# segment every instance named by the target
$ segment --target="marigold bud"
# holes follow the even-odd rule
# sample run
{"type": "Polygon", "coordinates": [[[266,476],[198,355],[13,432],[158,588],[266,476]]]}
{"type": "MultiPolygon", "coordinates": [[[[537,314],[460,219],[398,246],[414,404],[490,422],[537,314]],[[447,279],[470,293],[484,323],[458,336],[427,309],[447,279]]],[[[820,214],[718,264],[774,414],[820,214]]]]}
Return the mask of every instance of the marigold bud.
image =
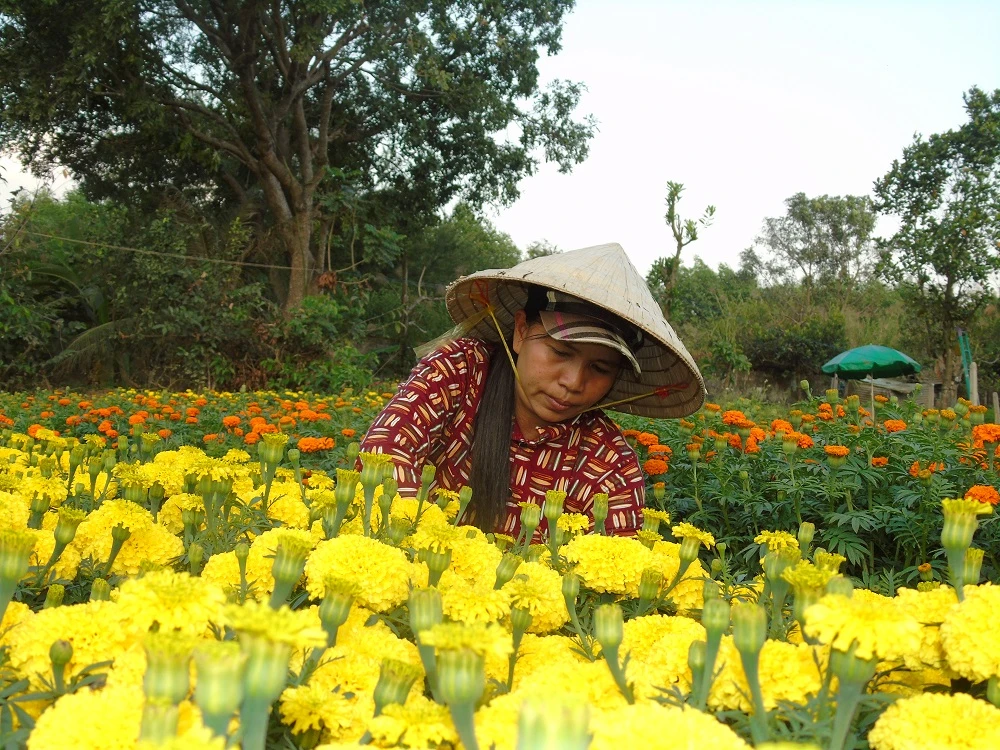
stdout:
{"type": "Polygon", "coordinates": [[[659,569],[651,568],[646,568],[642,572],[638,589],[639,600],[652,601],[658,598],[663,584],[663,574],[659,569]]]}
{"type": "Polygon", "coordinates": [[[539,525],[541,518],[541,507],[532,503],[523,503],[520,519],[522,525],[525,529],[529,539],[539,525]]]}
{"type": "Polygon", "coordinates": [[[58,513],[58,520],[54,532],[54,537],[57,545],[65,546],[71,543],[75,537],[76,532],[80,524],[87,517],[84,511],[66,506],[60,506],[58,513]]]}
{"type": "Polygon", "coordinates": [[[52,583],[48,588],[43,606],[43,609],[47,609],[61,606],[64,599],[65,591],[65,587],[61,584],[52,583]]]}
{"type": "Polygon", "coordinates": [[[562,514],[566,496],[566,492],[557,490],[548,490],[546,493],[543,508],[543,513],[549,524],[552,529],[562,514]]]}
{"type": "Polygon", "coordinates": [[[856,643],[846,652],[836,649],[831,649],[830,656],[830,668],[833,673],[841,682],[866,684],[874,675],[878,659],[868,660],[859,658],[855,655],[856,643]]]}
{"type": "Polygon", "coordinates": [[[679,558],[682,566],[689,566],[698,558],[701,542],[697,537],[689,536],[682,538],[679,553],[679,558]]]}
{"type": "Polygon", "coordinates": [[[90,601],[110,601],[110,585],[107,580],[100,578],[95,578],[92,583],[90,601]]]}
{"type": "Polygon", "coordinates": [[[826,593],[851,597],[854,589],[853,582],[848,578],[844,576],[836,575],[826,584],[826,593]]]}
{"type": "Polygon", "coordinates": [[[190,664],[193,644],[188,638],[167,632],[155,632],[147,635],[144,643],[147,663],[143,686],[147,699],[165,701],[176,705],[186,698],[190,688],[190,664]]]}
{"type": "Polygon", "coordinates": [[[581,583],[581,579],[578,574],[570,572],[563,575],[562,582],[562,591],[564,598],[570,601],[575,601],[580,592],[581,583]]]}
{"type": "Polygon", "coordinates": [[[984,555],[984,550],[972,547],[966,550],[964,561],[963,580],[964,585],[977,585],[979,581],[984,555]]]}
{"type": "Polygon", "coordinates": [[[594,611],[594,633],[597,640],[605,650],[612,650],[620,646],[623,639],[623,611],[619,605],[613,603],[600,605],[594,611]]]}
{"type": "Polygon", "coordinates": [[[608,503],[609,499],[607,493],[595,493],[593,497],[592,508],[592,512],[594,520],[595,529],[604,530],[606,521],[609,511],[608,503]]]}
{"type": "Polygon", "coordinates": [[[387,658],[382,660],[380,667],[379,677],[373,692],[376,716],[380,715],[386,706],[394,704],[404,704],[414,683],[421,675],[421,669],[406,662],[395,659],[387,658]]]}
{"type": "Polygon", "coordinates": [[[707,642],[699,639],[691,642],[688,653],[688,665],[693,675],[700,675],[703,671],[705,666],[707,655],[707,642]]]}
{"type": "Polygon", "coordinates": [[[443,607],[442,598],[439,590],[435,588],[413,588],[410,593],[408,603],[410,630],[416,634],[430,629],[443,621],[443,607]]]}
{"type": "Polygon", "coordinates": [[[437,652],[438,689],[442,700],[449,705],[462,704],[473,705],[481,698],[485,688],[485,678],[484,657],[469,649],[452,650],[448,649],[437,652]]]}
{"type": "MultiPolygon", "coordinates": [[[[0,585],[5,587],[9,586],[12,594],[14,586],[28,572],[30,556],[35,544],[35,537],[31,532],[15,530],[1,530],[0,535],[0,585]]],[[[2,610],[0,610],[0,617],[2,617],[2,610]]],[[[2,606],[6,607],[6,601],[2,606]]]]}
{"type": "Polygon", "coordinates": [[[586,750],[590,745],[588,706],[571,703],[554,704],[545,702],[526,701],[522,706],[519,720],[517,746],[517,750],[586,750]]]}
{"type": "Polygon", "coordinates": [[[238,709],[243,699],[243,679],[247,656],[241,650],[239,644],[234,641],[203,641],[198,643],[193,655],[196,667],[197,679],[194,696],[195,701],[207,721],[207,717],[222,717],[220,724],[225,728],[229,719],[238,709]]]}
{"type": "Polygon", "coordinates": [[[512,579],[523,561],[521,556],[509,552],[504,554],[496,570],[496,576],[494,588],[499,589],[512,579]]]}
{"type": "Polygon", "coordinates": [[[714,634],[722,634],[729,628],[731,616],[731,605],[726,601],[719,598],[711,598],[705,600],[702,611],[702,623],[710,637],[714,634]]]}
{"type": "Polygon", "coordinates": [[[766,640],[768,627],[767,614],[761,606],[751,603],[746,603],[732,608],[733,642],[739,652],[749,654],[758,654],[766,640]]]}
{"type": "Polygon", "coordinates": [[[528,608],[515,606],[511,608],[510,619],[513,631],[516,639],[518,632],[522,634],[530,628],[533,618],[528,608]]]}
{"type": "Polygon", "coordinates": [[[348,620],[355,597],[353,584],[331,576],[325,580],[325,595],[319,607],[319,613],[321,624],[327,635],[327,647],[334,647],[339,629],[348,620]]]}
{"type": "Polygon", "coordinates": [[[49,656],[54,670],[62,670],[72,659],[74,651],[71,641],[60,639],[53,642],[49,650],[49,656]]]}
{"type": "Polygon", "coordinates": [[[813,541],[815,534],[815,525],[810,522],[802,522],[799,527],[797,537],[800,550],[807,550],[813,541]]]}

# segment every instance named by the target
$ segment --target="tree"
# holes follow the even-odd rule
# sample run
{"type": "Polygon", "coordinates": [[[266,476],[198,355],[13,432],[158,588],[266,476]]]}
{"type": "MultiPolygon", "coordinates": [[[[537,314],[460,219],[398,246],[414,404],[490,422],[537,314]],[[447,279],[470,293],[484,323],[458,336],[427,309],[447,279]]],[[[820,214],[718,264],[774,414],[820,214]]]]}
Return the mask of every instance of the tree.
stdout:
{"type": "Polygon", "coordinates": [[[762,234],[755,241],[769,251],[771,258],[765,265],[768,274],[775,280],[786,280],[794,276],[800,276],[807,292],[819,285],[834,291],[842,301],[872,274],[875,265],[876,251],[873,235],[876,216],[870,197],[824,195],[813,199],[800,192],[785,200],[787,210],[785,216],[765,218],[762,234]]]}
{"type": "Polygon", "coordinates": [[[529,243],[524,252],[524,259],[527,260],[554,255],[563,252],[556,245],[544,239],[529,243]]]}
{"type": "Polygon", "coordinates": [[[58,164],[68,167],[90,198],[115,197],[132,201],[167,185],[199,195],[204,202],[238,202],[245,215],[264,216],[289,266],[285,309],[295,309],[326,266],[330,234],[350,227],[342,212],[324,212],[326,191],[339,191],[345,174],[355,176],[354,190],[378,194],[395,212],[427,217],[459,196],[476,206],[488,201],[507,202],[516,198],[518,180],[534,171],[542,155],[566,171],[585,157],[594,122],[571,119],[583,87],[562,80],[541,91],[536,64],[540,53],[559,51],[562,20],[573,0],[514,0],[498,3],[391,0],[364,3],[347,0],[93,0],[72,5],[5,0],[0,16],[0,150],[12,149],[37,172],[58,164]],[[316,242],[317,227],[328,242],[316,242]]]}
{"type": "Polygon", "coordinates": [[[992,297],[989,286],[991,276],[1000,265],[1000,88],[991,94],[974,87],[963,96],[969,121],[959,128],[925,138],[918,134],[885,176],[875,183],[876,210],[897,217],[901,226],[890,238],[880,242],[882,276],[899,287],[910,312],[925,332],[931,355],[942,361],[942,404],[951,405],[956,400],[958,367],[956,328],[965,327],[992,297]]]}
{"type": "Polygon", "coordinates": [[[698,226],[709,227],[714,219],[715,207],[709,204],[702,217],[697,221],[689,219],[685,220],[680,217],[677,207],[684,189],[683,183],[667,182],[667,210],[665,217],[675,242],[675,252],[672,258],[661,258],[654,262],[650,277],[657,279],[662,286],[661,308],[665,317],[670,318],[681,254],[684,247],[698,239],[698,226]]]}

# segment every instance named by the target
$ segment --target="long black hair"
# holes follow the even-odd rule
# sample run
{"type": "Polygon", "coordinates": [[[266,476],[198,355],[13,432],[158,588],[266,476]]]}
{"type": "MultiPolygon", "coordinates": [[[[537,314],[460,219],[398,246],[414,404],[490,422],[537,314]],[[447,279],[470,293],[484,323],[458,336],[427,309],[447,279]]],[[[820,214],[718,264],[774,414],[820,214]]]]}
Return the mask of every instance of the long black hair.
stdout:
{"type": "MultiPolygon", "coordinates": [[[[511,496],[510,446],[516,401],[516,379],[514,370],[501,342],[493,351],[478,410],[475,418],[470,479],[473,495],[466,518],[485,532],[496,531],[505,515],[507,504],[511,496]]],[[[528,325],[540,322],[539,312],[545,305],[545,288],[532,286],[524,309],[528,325]]],[[[513,349],[513,332],[506,342],[516,364],[517,356],[513,349]]],[[[631,328],[629,324],[621,321],[622,328],[631,328]]],[[[608,313],[601,313],[601,318],[606,318],[608,313]]]]}

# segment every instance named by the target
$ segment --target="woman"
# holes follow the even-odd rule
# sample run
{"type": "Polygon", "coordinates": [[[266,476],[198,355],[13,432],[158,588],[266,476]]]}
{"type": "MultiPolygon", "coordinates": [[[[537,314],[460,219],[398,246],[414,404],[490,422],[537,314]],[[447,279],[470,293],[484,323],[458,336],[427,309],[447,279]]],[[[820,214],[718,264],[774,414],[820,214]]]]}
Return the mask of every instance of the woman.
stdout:
{"type": "Polygon", "coordinates": [[[438,468],[434,486],[456,491],[465,484],[474,490],[465,519],[485,530],[518,536],[522,502],[541,503],[548,489],[566,491],[565,511],[592,516],[593,496],[601,491],[609,496],[608,533],[633,534],[641,527],[645,484],[636,454],[601,407],[652,417],[681,417],[696,411],[704,401],[704,383],[692,358],[662,316],[647,287],[619,245],[611,244],[533,259],[509,269],[482,271],[455,281],[447,290],[446,305],[458,327],[422,359],[365,435],[361,450],[393,455],[401,494],[416,492],[422,465],[430,462],[438,468]]]}

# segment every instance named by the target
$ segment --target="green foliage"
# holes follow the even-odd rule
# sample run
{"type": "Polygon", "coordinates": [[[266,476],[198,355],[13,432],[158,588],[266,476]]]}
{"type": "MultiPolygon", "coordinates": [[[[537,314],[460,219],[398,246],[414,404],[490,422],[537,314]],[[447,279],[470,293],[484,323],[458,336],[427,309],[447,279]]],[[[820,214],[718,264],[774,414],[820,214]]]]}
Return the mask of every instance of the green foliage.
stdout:
{"type": "Polygon", "coordinates": [[[786,326],[773,324],[760,326],[751,324],[745,334],[744,351],[755,369],[782,378],[816,373],[824,363],[847,347],[843,319],[834,315],[828,317],[810,316],[801,322],[786,326]]]}
{"type": "Polygon", "coordinates": [[[926,346],[932,356],[943,358],[946,401],[954,401],[953,377],[957,372],[957,359],[954,352],[956,326],[966,327],[993,297],[989,278],[1000,266],[1000,89],[991,94],[974,87],[964,97],[969,121],[957,129],[925,138],[918,135],[875,187],[877,210],[899,218],[900,226],[893,236],[880,243],[882,277],[897,285],[908,310],[918,322],[926,346]]]}
{"type": "Polygon", "coordinates": [[[394,257],[403,234],[412,234],[445,206],[461,198],[476,206],[516,199],[520,179],[534,172],[542,158],[567,171],[586,156],[594,121],[573,117],[583,86],[564,80],[539,85],[538,56],[559,50],[562,23],[572,0],[517,0],[500,4],[398,0],[373,4],[254,0],[236,5],[160,0],[146,3],[99,0],[78,6],[68,15],[57,3],[6,2],[0,28],[0,149],[14,151],[39,171],[57,163],[69,170],[92,198],[113,198],[129,205],[156,204],[168,185],[200,203],[221,206],[254,217],[261,252],[269,264],[289,267],[280,298],[288,310],[299,306],[317,277],[366,258],[376,264],[394,257]]]}

